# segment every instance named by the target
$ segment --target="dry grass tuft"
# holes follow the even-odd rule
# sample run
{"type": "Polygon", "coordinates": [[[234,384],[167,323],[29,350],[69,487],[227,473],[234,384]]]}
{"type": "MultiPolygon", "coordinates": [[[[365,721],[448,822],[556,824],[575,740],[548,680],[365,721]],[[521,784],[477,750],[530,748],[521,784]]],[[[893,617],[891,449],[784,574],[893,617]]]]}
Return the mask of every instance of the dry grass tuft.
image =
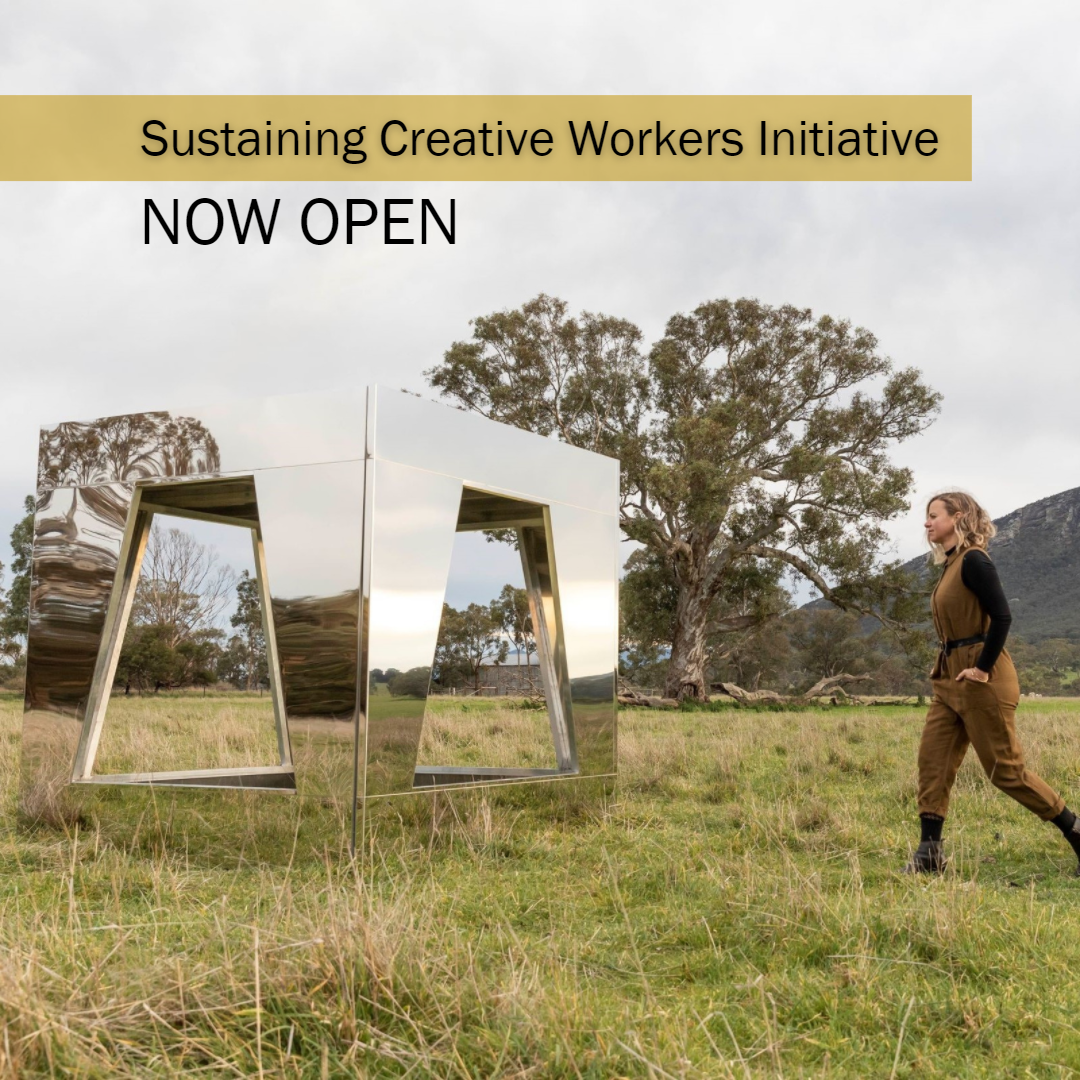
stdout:
{"type": "Polygon", "coordinates": [[[60,831],[67,835],[80,826],[86,827],[87,821],[80,799],[66,784],[55,781],[38,781],[26,785],[20,791],[17,806],[17,814],[22,823],[31,826],[39,826],[60,831]]]}

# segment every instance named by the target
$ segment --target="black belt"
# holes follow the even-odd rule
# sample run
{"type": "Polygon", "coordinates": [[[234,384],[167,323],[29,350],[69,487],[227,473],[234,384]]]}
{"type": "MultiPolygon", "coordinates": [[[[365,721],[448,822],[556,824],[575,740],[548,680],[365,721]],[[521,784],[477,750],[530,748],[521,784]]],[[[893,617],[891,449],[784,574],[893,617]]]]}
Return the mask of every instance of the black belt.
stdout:
{"type": "Polygon", "coordinates": [[[984,643],[986,640],[986,635],[980,634],[961,639],[951,640],[939,641],[939,645],[942,652],[946,656],[952,651],[957,648],[970,645],[984,643]]]}

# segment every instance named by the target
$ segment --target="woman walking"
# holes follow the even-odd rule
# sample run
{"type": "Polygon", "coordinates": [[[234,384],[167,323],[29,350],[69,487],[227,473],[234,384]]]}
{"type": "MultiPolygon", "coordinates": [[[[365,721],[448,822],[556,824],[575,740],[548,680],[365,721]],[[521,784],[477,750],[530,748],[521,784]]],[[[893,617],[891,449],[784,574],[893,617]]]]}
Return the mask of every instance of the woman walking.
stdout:
{"type": "Polygon", "coordinates": [[[922,735],[918,757],[921,840],[905,872],[941,872],[945,867],[941,837],[954,779],[970,743],[992,783],[1043,819],[1054,822],[1080,858],[1080,821],[1054,790],[1026,767],[1015,729],[1015,714],[1020,688],[1013,663],[1004,646],[1012,618],[995,568],[985,550],[996,530],[988,515],[971,496],[954,491],[937,495],[928,503],[925,529],[936,562],[943,570],[931,597],[931,611],[940,649],[931,675],[933,694],[922,735]]]}

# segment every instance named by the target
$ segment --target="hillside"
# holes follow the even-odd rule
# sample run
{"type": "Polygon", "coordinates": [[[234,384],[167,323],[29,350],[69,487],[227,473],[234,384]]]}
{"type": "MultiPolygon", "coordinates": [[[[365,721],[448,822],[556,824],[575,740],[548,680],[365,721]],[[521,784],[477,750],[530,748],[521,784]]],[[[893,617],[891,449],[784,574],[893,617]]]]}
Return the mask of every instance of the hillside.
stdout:
{"type": "MultiPolygon", "coordinates": [[[[1056,637],[1080,640],[1080,491],[1078,487],[1048,497],[1023,507],[995,520],[998,532],[989,549],[1000,575],[1013,616],[1012,633],[1030,642],[1056,637]]],[[[904,564],[905,570],[926,575],[928,589],[937,572],[927,561],[928,556],[919,556],[904,564]]],[[[877,628],[876,620],[863,620],[867,634],[877,628]]],[[[828,607],[827,601],[816,599],[804,607],[828,607]]]]}
{"type": "MultiPolygon", "coordinates": [[[[1080,486],[1034,502],[995,520],[998,532],[989,549],[1000,575],[1013,616],[1012,632],[1028,641],[1036,641],[1050,637],[1080,638],[1080,490],[1080,486]]],[[[924,555],[905,563],[905,570],[929,572],[924,555]]]]}

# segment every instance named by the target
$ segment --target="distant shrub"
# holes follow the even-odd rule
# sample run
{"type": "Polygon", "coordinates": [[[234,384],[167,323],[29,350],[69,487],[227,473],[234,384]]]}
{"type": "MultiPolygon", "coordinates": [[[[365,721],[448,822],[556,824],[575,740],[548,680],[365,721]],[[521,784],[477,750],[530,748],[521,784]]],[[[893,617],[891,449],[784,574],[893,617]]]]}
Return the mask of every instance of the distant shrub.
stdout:
{"type": "Polygon", "coordinates": [[[427,696],[430,682],[431,667],[415,667],[403,673],[399,673],[389,680],[389,693],[393,696],[423,698],[427,696]]]}

